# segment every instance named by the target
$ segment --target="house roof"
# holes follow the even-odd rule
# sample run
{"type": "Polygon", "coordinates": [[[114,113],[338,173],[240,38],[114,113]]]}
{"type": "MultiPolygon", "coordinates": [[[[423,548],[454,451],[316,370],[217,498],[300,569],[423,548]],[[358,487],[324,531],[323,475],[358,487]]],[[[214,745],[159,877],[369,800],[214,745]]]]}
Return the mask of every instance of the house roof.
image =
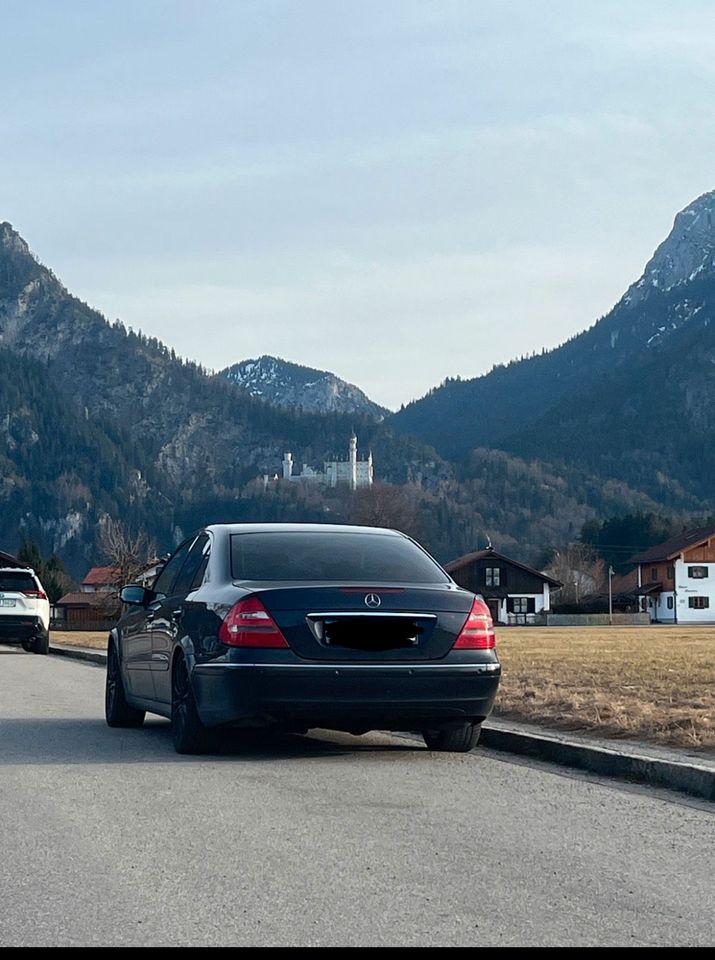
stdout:
{"type": "Polygon", "coordinates": [[[661,582],[650,582],[633,591],[633,596],[646,596],[652,593],[661,593],[663,588],[661,582]]]}
{"type": "Polygon", "coordinates": [[[110,585],[117,585],[121,575],[118,569],[108,566],[103,567],[92,567],[82,581],[83,585],[91,586],[110,585]]]}
{"type": "Polygon", "coordinates": [[[673,559],[685,550],[699,545],[711,538],[715,538],[715,526],[711,526],[689,530],[677,535],[662,543],[654,546],[643,552],[632,557],[629,562],[636,563],[644,563],[662,561],[673,559]]]}
{"type": "Polygon", "coordinates": [[[503,555],[490,548],[473,552],[456,559],[445,565],[445,570],[451,574],[476,561],[483,559],[494,559],[519,568],[549,584],[550,586],[559,587],[563,586],[561,582],[537,570],[503,555]]]}
{"type": "Polygon", "coordinates": [[[117,600],[110,594],[106,593],[97,593],[74,591],[66,594],[60,598],[55,605],[61,607],[69,607],[104,608],[111,607],[117,604],[117,600]]]}

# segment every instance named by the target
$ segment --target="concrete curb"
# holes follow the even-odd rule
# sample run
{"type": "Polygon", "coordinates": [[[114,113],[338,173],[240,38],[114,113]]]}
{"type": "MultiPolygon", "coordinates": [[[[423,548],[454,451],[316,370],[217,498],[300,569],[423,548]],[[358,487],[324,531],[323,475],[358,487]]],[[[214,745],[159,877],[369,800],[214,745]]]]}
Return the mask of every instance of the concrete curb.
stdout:
{"type": "Polygon", "coordinates": [[[106,665],[107,659],[107,654],[100,650],[54,645],[50,644],[49,653],[67,658],[94,663],[98,665],[106,665]]]}
{"type": "MultiPolygon", "coordinates": [[[[528,733],[491,725],[487,722],[483,728],[479,745],[492,749],[591,772],[606,777],[627,780],[682,792],[715,803],[715,768],[692,763],[654,757],[643,753],[625,752],[533,727],[528,733]]],[[[68,658],[100,665],[106,665],[107,657],[104,651],[73,647],[50,645],[50,653],[68,658]]]]}
{"type": "Polygon", "coordinates": [[[632,781],[679,791],[715,803],[715,770],[702,765],[655,758],[644,754],[626,753],[544,732],[526,733],[500,729],[484,725],[479,743],[488,748],[588,771],[604,776],[632,781]]]}

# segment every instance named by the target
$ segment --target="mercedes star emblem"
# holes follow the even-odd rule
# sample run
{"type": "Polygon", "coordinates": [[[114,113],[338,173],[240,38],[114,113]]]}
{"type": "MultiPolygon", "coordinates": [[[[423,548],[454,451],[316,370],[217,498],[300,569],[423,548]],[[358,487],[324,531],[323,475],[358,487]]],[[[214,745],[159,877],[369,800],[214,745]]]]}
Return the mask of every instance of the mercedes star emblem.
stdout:
{"type": "Polygon", "coordinates": [[[377,594],[371,593],[365,596],[365,603],[368,607],[375,608],[379,607],[381,604],[381,599],[377,594]]]}

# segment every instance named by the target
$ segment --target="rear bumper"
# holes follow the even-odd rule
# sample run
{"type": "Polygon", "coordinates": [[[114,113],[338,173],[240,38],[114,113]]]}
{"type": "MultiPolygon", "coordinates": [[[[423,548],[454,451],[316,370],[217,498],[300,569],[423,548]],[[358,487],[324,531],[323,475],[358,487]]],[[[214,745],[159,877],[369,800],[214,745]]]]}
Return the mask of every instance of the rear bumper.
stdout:
{"type": "Polygon", "coordinates": [[[9,644],[36,639],[44,636],[47,631],[40,617],[34,616],[0,616],[0,643],[9,644]]]}
{"type": "Polygon", "coordinates": [[[198,664],[192,672],[192,684],[200,716],[207,726],[226,724],[324,727],[342,729],[415,729],[433,722],[481,720],[491,713],[499,682],[500,668],[498,663],[470,664],[413,664],[409,666],[266,664],[220,664],[198,664]]]}

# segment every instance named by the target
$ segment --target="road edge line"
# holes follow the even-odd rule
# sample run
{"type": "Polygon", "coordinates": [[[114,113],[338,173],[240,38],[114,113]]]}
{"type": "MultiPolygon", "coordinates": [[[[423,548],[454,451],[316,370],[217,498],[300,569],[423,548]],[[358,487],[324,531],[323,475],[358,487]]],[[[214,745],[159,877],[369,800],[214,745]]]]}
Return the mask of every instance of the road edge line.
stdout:
{"type": "Polygon", "coordinates": [[[50,654],[56,655],[67,658],[93,663],[99,665],[106,665],[107,659],[107,654],[99,650],[89,650],[64,646],[50,645],[49,650],[50,654]]]}
{"type": "Polygon", "coordinates": [[[529,757],[563,766],[584,770],[608,777],[676,790],[715,803],[715,771],[695,764],[681,763],[635,754],[628,754],[602,747],[536,733],[524,733],[498,729],[484,725],[479,743],[490,749],[529,757]]]}

